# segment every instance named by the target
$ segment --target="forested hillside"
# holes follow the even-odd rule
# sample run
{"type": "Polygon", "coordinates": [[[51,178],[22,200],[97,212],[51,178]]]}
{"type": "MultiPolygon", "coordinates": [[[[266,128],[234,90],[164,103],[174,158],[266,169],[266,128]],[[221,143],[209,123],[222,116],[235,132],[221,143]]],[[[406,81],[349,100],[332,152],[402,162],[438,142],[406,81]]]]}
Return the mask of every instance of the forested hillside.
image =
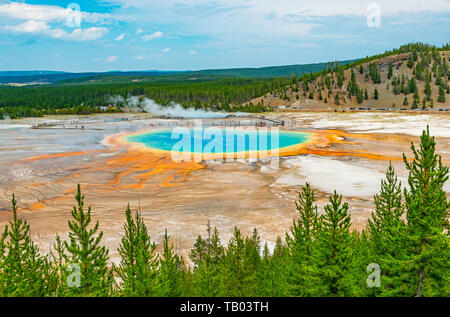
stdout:
{"type": "Polygon", "coordinates": [[[405,296],[450,296],[449,272],[450,268],[449,210],[450,204],[442,187],[448,179],[449,168],[443,165],[440,158],[435,152],[436,144],[428,131],[423,131],[419,148],[412,147],[414,160],[408,160],[404,155],[404,162],[409,172],[408,187],[398,181],[393,167],[389,166],[379,192],[374,199],[375,205],[366,229],[361,232],[350,231],[349,205],[335,191],[321,213],[316,206],[314,193],[308,184],[301,188],[296,202],[298,217],[284,237],[279,237],[272,252],[266,244],[262,245],[258,230],[254,230],[252,236],[245,238],[237,227],[233,237],[224,246],[216,228],[207,227],[206,238],[199,236],[189,256],[192,266],[175,252],[168,232],[158,245],[152,242],[142,216],[127,208],[124,235],[118,250],[121,257],[120,265],[108,266],[109,252],[103,245],[103,234],[91,218],[91,208],[87,208],[79,186],[69,226],[69,240],[63,241],[58,235],[50,255],[42,255],[31,239],[30,227],[25,220],[20,218],[16,198],[12,198],[13,218],[0,237],[0,296],[227,296],[232,297],[269,296],[405,296]]]}
{"type": "Polygon", "coordinates": [[[201,80],[178,80],[171,78],[148,83],[120,84],[102,84],[82,85],[78,84],[70,85],[40,86],[12,87],[0,87],[0,117],[7,116],[14,118],[32,116],[40,116],[48,114],[85,114],[100,111],[100,107],[110,104],[110,97],[119,95],[125,98],[129,96],[146,96],[163,105],[167,105],[175,101],[186,107],[202,108],[215,110],[252,112],[267,110],[261,106],[245,105],[246,102],[275,89],[287,85],[290,79],[286,78],[258,79],[214,79],[208,78],[201,80]]]}
{"type": "MultiPolygon", "coordinates": [[[[294,73],[285,77],[259,78],[230,78],[237,75],[224,70],[201,73],[192,72],[188,73],[160,74],[156,76],[138,75],[131,77],[125,77],[116,75],[100,76],[95,75],[79,79],[68,79],[52,85],[37,85],[17,87],[0,86],[0,118],[7,117],[13,118],[51,114],[85,114],[100,111],[100,107],[109,105],[111,97],[120,95],[125,99],[129,96],[146,96],[163,105],[176,102],[188,107],[228,111],[262,112],[282,106],[311,109],[326,109],[366,107],[366,108],[425,109],[450,108],[450,44],[440,48],[420,43],[405,45],[397,49],[350,63],[343,64],[339,62],[321,64],[322,71],[303,74],[294,73]]],[[[261,77],[293,70],[292,66],[257,69],[244,69],[232,70],[250,77],[259,73],[261,77]]],[[[314,64],[311,65],[312,72],[319,64],[314,64]]]]}
{"type": "Polygon", "coordinates": [[[253,103],[268,106],[285,106],[302,107],[308,109],[318,109],[355,107],[421,109],[450,108],[450,45],[446,45],[440,48],[420,43],[404,45],[398,49],[387,52],[383,54],[367,58],[343,66],[333,63],[328,64],[321,72],[309,74],[299,78],[294,78],[291,84],[281,88],[254,100],[253,103]]]}

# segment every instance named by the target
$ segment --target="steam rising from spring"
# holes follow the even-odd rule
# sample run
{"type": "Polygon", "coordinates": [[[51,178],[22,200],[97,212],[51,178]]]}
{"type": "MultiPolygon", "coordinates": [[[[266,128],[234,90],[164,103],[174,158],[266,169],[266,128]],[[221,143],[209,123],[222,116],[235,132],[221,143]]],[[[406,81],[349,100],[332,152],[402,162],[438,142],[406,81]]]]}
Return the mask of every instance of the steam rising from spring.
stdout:
{"type": "Polygon", "coordinates": [[[3,123],[10,123],[11,121],[11,119],[9,115],[5,113],[6,114],[3,114],[2,118],[0,118],[1,119],[5,120],[4,121],[3,123]]]}
{"type": "MultiPolygon", "coordinates": [[[[145,97],[141,97],[133,96],[129,97],[125,100],[122,96],[118,95],[119,96],[110,97],[109,101],[115,105],[120,103],[129,108],[139,108],[149,113],[153,114],[157,116],[164,116],[180,118],[220,118],[225,117],[229,115],[228,113],[216,112],[190,108],[185,109],[183,106],[178,103],[172,102],[167,106],[163,106],[157,103],[153,100],[145,97]]],[[[242,114],[234,114],[237,115],[243,115],[242,114]]]]}

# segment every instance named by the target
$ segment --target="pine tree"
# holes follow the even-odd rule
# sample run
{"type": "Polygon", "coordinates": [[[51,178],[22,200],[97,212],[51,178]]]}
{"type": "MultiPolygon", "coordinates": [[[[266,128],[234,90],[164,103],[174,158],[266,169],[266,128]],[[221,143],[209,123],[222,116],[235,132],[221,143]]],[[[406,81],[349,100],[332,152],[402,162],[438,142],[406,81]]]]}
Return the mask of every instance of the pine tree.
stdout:
{"type": "Polygon", "coordinates": [[[4,230],[0,236],[0,296],[5,296],[6,292],[5,287],[6,287],[4,270],[5,270],[5,259],[7,254],[6,253],[6,240],[8,236],[8,226],[6,225],[4,229],[4,230]]]}
{"type": "Polygon", "coordinates": [[[245,271],[250,272],[246,274],[253,274],[255,271],[254,280],[253,277],[249,279],[249,284],[247,290],[246,289],[247,296],[255,296],[259,293],[258,280],[258,273],[260,269],[261,257],[260,258],[261,250],[261,239],[259,234],[256,228],[252,231],[252,237],[245,237],[245,254],[244,261],[245,271]]]}
{"type": "Polygon", "coordinates": [[[265,243],[262,253],[262,257],[257,274],[258,286],[257,296],[266,297],[277,297],[286,295],[285,288],[285,277],[284,270],[288,259],[286,258],[281,259],[277,256],[278,254],[271,255],[267,243],[265,243]]]}
{"type": "Polygon", "coordinates": [[[158,266],[158,256],[155,254],[156,244],[151,242],[145,223],[139,212],[136,212],[133,218],[129,204],[126,210],[126,222],[124,226],[125,235],[122,238],[118,251],[121,257],[121,261],[119,266],[116,270],[122,281],[121,286],[121,290],[125,296],[158,296],[161,292],[159,288],[157,272],[158,266]]]}
{"type": "Polygon", "coordinates": [[[411,108],[412,110],[417,109],[418,109],[418,99],[414,98],[413,97],[413,102],[411,108]]]}
{"type": "Polygon", "coordinates": [[[375,88],[374,93],[374,99],[377,100],[379,99],[379,93],[377,89],[378,88],[375,88]]]}
{"type": "Polygon", "coordinates": [[[218,265],[223,259],[223,257],[225,253],[224,247],[222,245],[217,228],[214,228],[214,230],[211,239],[208,238],[209,244],[208,254],[209,254],[214,265],[218,265]]]}
{"type": "Polygon", "coordinates": [[[358,89],[358,86],[356,82],[356,76],[352,68],[351,73],[351,82],[350,80],[351,86],[350,84],[351,90],[351,95],[354,96],[355,96],[358,89]]]}
{"type": "Polygon", "coordinates": [[[0,240],[0,255],[2,259],[2,263],[0,266],[0,289],[2,296],[16,296],[20,297],[27,296],[47,296],[52,293],[51,286],[46,279],[48,268],[48,263],[45,257],[41,256],[37,247],[31,239],[29,234],[30,228],[26,220],[18,217],[17,210],[18,208],[14,193],[12,199],[12,206],[13,220],[9,222],[9,226],[6,226],[0,240]]]}
{"type": "Polygon", "coordinates": [[[53,246],[53,250],[50,250],[51,265],[50,270],[52,276],[51,280],[55,291],[54,292],[56,296],[63,296],[67,295],[66,287],[67,285],[67,279],[69,275],[68,264],[66,261],[67,258],[65,246],[59,235],[56,235],[55,242],[53,246]]]}
{"type": "Polygon", "coordinates": [[[319,225],[318,211],[315,202],[314,193],[308,182],[298,194],[298,201],[296,201],[296,208],[300,216],[297,221],[294,220],[290,230],[290,234],[286,234],[286,242],[291,262],[288,268],[288,275],[289,291],[292,296],[300,296],[311,295],[309,292],[311,288],[311,260],[313,245],[319,225]]]}
{"type": "Polygon", "coordinates": [[[420,102],[420,97],[417,87],[415,87],[414,94],[413,98],[415,99],[417,104],[420,102]]]}
{"type": "Polygon", "coordinates": [[[166,228],[163,240],[163,252],[159,259],[159,282],[161,286],[162,296],[173,297],[178,297],[183,295],[183,276],[185,267],[183,262],[181,258],[173,251],[173,246],[169,245],[169,241],[170,237],[168,234],[166,228]]]}
{"type": "Polygon", "coordinates": [[[430,100],[432,91],[431,90],[431,74],[427,74],[426,79],[425,87],[424,92],[426,94],[428,102],[430,100]]]}
{"type": "MultiPolygon", "coordinates": [[[[404,207],[402,203],[401,183],[396,176],[392,164],[390,164],[386,173],[386,178],[381,181],[381,188],[380,193],[374,196],[375,210],[368,222],[368,228],[372,238],[378,241],[383,240],[384,235],[389,234],[389,230],[405,224],[402,219],[401,219],[404,213],[404,207]]],[[[383,252],[387,250],[380,250],[383,252]]]]}
{"type": "Polygon", "coordinates": [[[92,229],[88,229],[91,222],[91,206],[86,212],[84,208],[84,197],[81,193],[81,188],[79,184],[77,187],[77,193],[75,197],[77,204],[71,212],[73,220],[67,221],[70,229],[69,236],[69,242],[65,241],[64,244],[66,249],[69,254],[66,259],[67,263],[71,263],[75,275],[78,268],[80,276],[80,286],[68,285],[67,294],[78,296],[105,296],[109,294],[112,288],[113,278],[112,272],[107,267],[108,253],[108,249],[100,244],[103,235],[102,231],[98,232],[99,225],[98,220],[92,229]]]}
{"type": "Polygon", "coordinates": [[[219,296],[220,292],[219,288],[220,286],[220,275],[223,263],[224,253],[224,249],[221,243],[217,228],[215,228],[211,237],[211,228],[209,222],[208,223],[207,230],[208,238],[203,240],[201,236],[198,237],[190,254],[190,257],[194,264],[193,287],[194,296],[219,296]]]}
{"type": "Polygon", "coordinates": [[[370,249],[370,261],[381,266],[382,272],[381,288],[378,293],[391,296],[396,295],[396,292],[402,289],[402,285],[398,283],[396,278],[399,274],[399,261],[405,260],[405,248],[406,225],[403,220],[405,209],[402,200],[402,195],[401,184],[396,175],[391,163],[386,173],[385,179],[381,181],[381,188],[380,193],[374,196],[375,210],[368,221],[368,226],[370,249]]]}
{"type": "Polygon", "coordinates": [[[436,143],[434,137],[430,137],[429,128],[421,135],[420,149],[416,149],[413,143],[411,147],[415,159],[410,163],[404,154],[404,162],[409,172],[408,181],[410,189],[404,191],[408,229],[409,255],[410,259],[406,264],[406,270],[404,270],[404,280],[410,281],[408,291],[410,295],[423,296],[450,296],[450,290],[448,282],[450,268],[450,264],[448,252],[450,244],[448,236],[450,203],[446,198],[446,193],[442,186],[448,179],[449,168],[442,164],[441,157],[435,154],[436,143]]]}
{"type": "Polygon", "coordinates": [[[444,88],[442,87],[443,86],[439,87],[439,97],[438,95],[437,101],[441,103],[445,103],[446,99],[446,96],[444,88]]]}
{"type": "Polygon", "coordinates": [[[358,89],[357,96],[357,103],[360,104],[363,102],[363,91],[362,89],[358,89]]]}
{"type": "Polygon", "coordinates": [[[194,265],[194,267],[198,267],[201,263],[201,262],[205,260],[208,251],[207,250],[207,241],[204,239],[199,235],[196,240],[190,253],[189,256],[194,265]]]}
{"type": "Polygon", "coordinates": [[[339,101],[339,94],[337,91],[334,98],[334,101],[335,105],[339,105],[340,104],[339,101]]]}
{"type": "Polygon", "coordinates": [[[404,106],[408,106],[409,104],[408,99],[409,98],[405,97],[403,103],[404,106]]]}
{"type": "Polygon", "coordinates": [[[370,76],[375,84],[380,84],[381,82],[381,75],[379,69],[378,71],[378,67],[375,63],[371,63],[369,66],[369,72],[370,76]]]}
{"type": "Polygon", "coordinates": [[[258,282],[256,272],[254,268],[253,257],[257,245],[249,240],[243,237],[239,229],[235,228],[233,237],[229,240],[228,247],[224,261],[224,271],[221,275],[221,286],[222,292],[221,296],[252,296],[256,295],[258,282]]]}
{"type": "Polygon", "coordinates": [[[313,269],[312,274],[317,280],[312,291],[317,296],[352,296],[355,292],[357,284],[355,280],[354,267],[354,262],[351,245],[352,241],[350,232],[351,220],[348,214],[348,203],[342,203],[342,196],[334,192],[329,201],[330,203],[324,207],[326,213],[321,216],[321,226],[317,236],[317,243],[313,251],[313,269]]]}
{"type": "Polygon", "coordinates": [[[257,278],[259,282],[258,289],[258,296],[266,297],[271,296],[275,296],[275,286],[277,282],[274,277],[274,262],[270,253],[267,243],[265,243],[263,248],[262,255],[261,264],[257,273],[257,278]]]}
{"type": "Polygon", "coordinates": [[[370,260],[372,256],[371,253],[369,239],[367,229],[365,228],[360,232],[355,230],[350,233],[350,247],[352,251],[352,259],[350,277],[354,284],[352,290],[353,296],[362,297],[369,297],[377,295],[377,287],[376,289],[369,287],[367,282],[368,278],[368,272],[367,270],[368,266],[371,262],[370,260]]]}
{"type": "Polygon", "coordinates": [[[409,93],[414,93],[417,89],[416,81],[414,77],[412,77],[408,83],[408,89],[409,93]]]}
{"type": "Polygon", "coordinates": [[[391,79],[393,75],[393,66],[392,62],[389,63],[388,76],[387,74],[389,80],[390,79],[391,79]]]}
{"type": "Polygon", "coordinates": [[[400,88],[400,92],[405,94],[406,96],[407,94],[408,93],[406,88],[405,87],[406,79],[404,73],[401,78],[400,88]]]}
{"type": "Polygon", "coordinates": [[[409,68],[413,68],[414,64],[414,58],[412,54],[410,55],[409,56],[407,65],[409,68]]]}

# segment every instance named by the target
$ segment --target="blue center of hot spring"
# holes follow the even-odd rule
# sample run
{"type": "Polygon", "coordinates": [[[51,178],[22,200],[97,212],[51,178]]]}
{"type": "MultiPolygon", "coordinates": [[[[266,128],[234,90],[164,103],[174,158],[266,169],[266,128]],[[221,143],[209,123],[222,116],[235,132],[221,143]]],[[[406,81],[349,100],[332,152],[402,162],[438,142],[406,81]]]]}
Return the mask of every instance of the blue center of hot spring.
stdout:
{"type": "Polygon", "coordinates": [[[231,153],[255,151],[266,151],[279,149],[307,142],[310,138],[310,134],[305,132],[281,131],[273,132],[269,130],[263,131],[259,130],[221,129],[189,129],[186,128],[178,130],[158,130],[127,136],[125,141],[133,143],[138,143],[150,148],[165,151],[173,151],[210,154],[215,153],[231,153]]]}

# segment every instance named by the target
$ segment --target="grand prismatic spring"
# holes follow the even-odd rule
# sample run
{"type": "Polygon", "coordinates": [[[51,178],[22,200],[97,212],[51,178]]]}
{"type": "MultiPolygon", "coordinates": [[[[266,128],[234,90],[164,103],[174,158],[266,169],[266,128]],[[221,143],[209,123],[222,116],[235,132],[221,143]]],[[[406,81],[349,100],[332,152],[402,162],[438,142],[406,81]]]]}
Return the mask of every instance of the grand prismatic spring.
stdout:
{"type": "MultiPolygon", "coordinates": [[[[273,245],[277,237],[288,229],[296,215],[294,202],[300,186],[308,181],[316,191],[319,207],[325,203],[328,195],[336,189],[350,202],[352,221],[355,228],[362,228],[371,212],[373,195],[379,190],[379,183],[391,160],[403,184],[407,183],[401,153],[410,154],[410,142],[417,142],[419,133],[428,123],[437,140],[438,149],[446,165],[450,160],[450,128],[446,115],[363,114],[357,114],[306,113],[302,114],[272,114],[273,119],[287,121],[279,130],[270,128],[255,128],[255,122],[248,121],[248,127],[205,127],[197,130],[191,121],[180,119],[156,119],[143,114],[124,114],[93,116],[73,116],[15,120],[0,125],[0,188],[3,194],[0,199],[0,226],[4,226],[10,218],[10,198],[13,191],[19,199],[20,212],[30,222],[33,236],[43,251],[49,250],[57,233],[64,237],[67,233],[67,224],[74,201],[76,184],[80,183],[88,205],[92,205],[93,217],[100,221],[100,229],[105,232],[105,243],[112,251],[112,262],[117,260],[116,250],[123,232],[124,210],[128,202],[133,210],[140,209],[154,241],[160,241],[165,229],[173,234],[177,250],[183,254],[193,245],[193,237],[203,234],[208,221],[219,229],[223,240],[227,240],[236,226],[248,234],[256,227],[261,233],[262,239],[273,245]],[[188,154],[190,159],[174,161],[173,152],[188,154]],[[261,158],[269,158],[276,153],[280,158],[275,165],[261,158]],[[223,162],[229,153],[235,160],[223,162]],[[194,159],[201,152],[201,160],[194,159]],[[253,160],[252,152],[259,159],[253,160]]],[[[204,120],[212,125],[222,118],[204,120]]],[[[230,124],[236,123],[238,119],[229,119],[230,124]]]]}
{"type": "Polygon", "coordinates": [[[142,145],[147,149],[163,153],[171,152],[173,157],[173,152],[183,155],[188,153],[187,160],[195,159],[197,154],[203,154],[195,161],[201,161],[206,158],[219,158],[252,157],[252,153],[255,158],[266,156],[284,155],[290,149],[301,146],[311,140],[311,133],[292,131],[279,131],[277,128],[273,129],[239,129],[233,128],[223,129],[211,127],[206,129],[198,128],[189,129],[187,128],[176,128],[172,130],[155,130],[136,134],[124,137],[123,140],[126,142],[142,145]]]}

